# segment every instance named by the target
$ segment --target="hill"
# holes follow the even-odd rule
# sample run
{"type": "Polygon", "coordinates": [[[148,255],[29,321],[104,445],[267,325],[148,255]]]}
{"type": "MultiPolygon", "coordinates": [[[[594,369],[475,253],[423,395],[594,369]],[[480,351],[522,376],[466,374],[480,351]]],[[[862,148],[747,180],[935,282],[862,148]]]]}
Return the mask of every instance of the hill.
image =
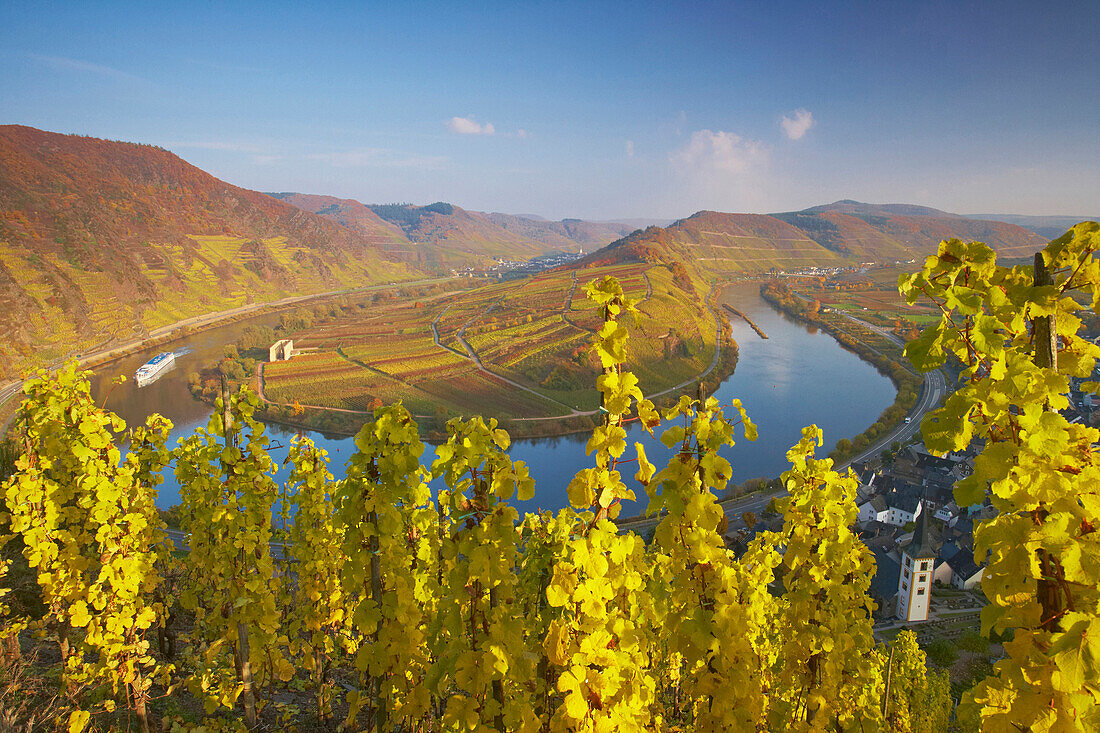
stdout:
{"type": "Polygon", "coordinates": [[[439,271],[461,266],[486,264],[490,259],[525,259],[553,253],[597,249],[633,231],[632,225],[613,222],[592,222],[575,219],[552,221],[533,215],[516,215],[470,211],[446,202],[438,202],[424,206],[408,204],[363,204],[355,200],[298,193],[275,193],[271,195],[295,206],[328,218],[359,233],[397,258],[428,269],[439,271]]]}
{"type": "Polygon", "coordinates": [[[721,273],[758,272],[776,268],[784,269],[815,265],[843,265],[842,258],[813,240],[802,231],[773,216],[753,214],[732,214],[708,211],[702,211],[663,228],[654,226],[637,231],[580,261],[581,267],[632,262],[698,262],[703,269],[721,273]]]}
{"type": "Polygon", "coordinates": [[[976,214],[967,216],[967,218],[1002,222],[1015,225],[1037,233],[1046,239],[1051,240],[1059,237],[1078,223],[1088,220],[1095,221],[1100,221],[1100,215],[1084,216],[1039,216],[996,214],[976,214]]]}
{"type": "Polygon", "coordinates": [[[399,227],[410,242],[425,245],[425,261],[444,266],[479,263],[491,258],[510,259],[526,259],[561,250],[561,248],[529,237],[522,232],[503,228],[485,214],[469,211],[445,202],[438,202],[424,206],[417,206],[409,204],[385,204],[369,205],[370,209],[381,218],[399,227]]]}
{"type": "Polygon", "coordinates": [[[294,206],[331,220],[361,235],[364,240],[378,247],[393,259],[406,262],[417,262],[425,259],[416,243],[410,241],[399,226],[378,216],[371,208],[353,199],[341,199],[333,196],[282,192],[269,195],[294,206]]]}
{"type": "Polygon", "coordinates": [[[704,269],[723,274],[762,272],[772,268],[787,269],[809,266],[836,266],[868,261],[879,262],[904,261],[933,253],[941,240],[954,237],[985,242],[1005,256],[1028,256],[1047,242],[1037,233],[1003,222],[975,220],[925,207],[904,204],[874,205],[847,200],[799,211],[764,215],[703,211],[665,227],[650,227],[643,231],[637,231],[580,261],[581,266],[627,262],[698,261],[704,269]]]}
{"type": "Polygon", "coordinates": [[[20,369],[143,336],[149,330],[188,317],[254,303],[408,276],[408,271],[361,234],[266,195],[227,184],[159,147],[45,132],[27,126],[0,126],[0,329],[7,336],[0,344],[0,374],[11,376],[20,369]]]}
{"type": "Polygon", "coordinates": [[[366,240],[380,247],[408,245],[408,240],[399,227],[379,217],[367,206],[353,199],[342,199],[332,196],[283,192],[267,194],[294,206],[330,219],[347,228],[360,234],[366,240]]]}
{"type": "Polygon", "coordinates": [[[863,261],[901,260],[925,256],[934,252],[940,241],[950,238],[984,242],[1004,256],[1026,256],[1041,248],[1048,240],[1029,230],[1005,222],[977,220],[926,207],[904,204],[877,205],[844,200],[832,204],[814,207],[802,211],[782,213],[773,215],[801,229],[824,246],[843,255],[863,261]]]}
{"type": "Polygon", "coordinates": [[[506,231],[510,231],[540,242],[559,251],[575,251],[579,248],[590,251],[604,246],[634,231],[635,227],[627,223],[609,222],[596,222],[570,218],[554,221],[531,217],[496,213],[480,214],[506,231]]]}

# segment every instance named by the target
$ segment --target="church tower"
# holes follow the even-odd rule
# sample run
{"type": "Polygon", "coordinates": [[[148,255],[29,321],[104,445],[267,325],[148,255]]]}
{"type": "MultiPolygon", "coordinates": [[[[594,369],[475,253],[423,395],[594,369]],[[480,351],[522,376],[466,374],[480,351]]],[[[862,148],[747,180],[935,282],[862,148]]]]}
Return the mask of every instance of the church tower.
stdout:
{"type": "Polygon", "coordinates": [[[909,622],[926,621],[930,603],[933,571],[936,555],[932,533],[927,517],[931,512],[922,508],[916,523],[914,534],[910,543],[902,549],[902,569],[899,579],[897,614],[899,618],[909,622]]]}

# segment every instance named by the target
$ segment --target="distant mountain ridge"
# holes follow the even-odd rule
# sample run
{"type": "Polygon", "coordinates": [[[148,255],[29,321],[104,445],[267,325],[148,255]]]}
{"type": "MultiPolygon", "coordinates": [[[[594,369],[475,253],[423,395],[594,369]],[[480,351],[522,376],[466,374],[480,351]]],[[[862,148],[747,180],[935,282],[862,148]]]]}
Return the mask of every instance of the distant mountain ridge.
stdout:
{"type": "Polygon", "coordinates": [[[563,251],[576,251],[579,247],[590,251],[601,247],[634,231],[637,228],[628,223],[604,221],[599,222],[570,218],[554,221],[497,213],[481,214],[504,230],[520,233],[527,237],[563,251]]]}
{"type": "Polygon", "coordinates": [[[721,274],[748,273],[813,266],[831,266],[869,261],[903,261],[931,254],[942,239],[953,238],[984,241],[1005,256],[1028,256],[1048,241],[1034,232],[1003,222],[973,220],[927,207],[904,204],[877,205],[845,200],[800,211],[763,215],[702,211],[664,227],[652,227],[636,232],[581,260],[578,266],[639,261],[696,261],[705,269],[721,274]]]}
{"type": "Polygon", "coordinates": [[[1086,216],[1041,216],[998,214],[975,214],[966,216],[969,218],[1003,222],[1019,226],[1035,232],[1048,239],[1054,239],[1062,235],[1075,225],[1083,221],[1100,221],[1100,215],[1086,216]]]}
{"type": "Polygon", "coordinates": [[[0,333],[0,373],[9,375],[24,365],[63,358],[67,353],[133,340],[151,329],[188,317],[247,304],[408,276],[408,271],[368,239],[347,228],[263,194],[227,184],[159,147],[47,132],[21,125],[0,126],[0,333]]]}
{"type": "Polygon", "coordinates": [[[1086,220],[1100,220],[1098,216],[1041,216],[1006,214],[961,214],[951,213],[928,207],[908,204],[868,204],[850,200],[842,200],[832,204],[811,207],[798,213],[815,213],[828,212],[849,214],[857,216],[878,216],[891,215],[911,217],[926,216],[947,219],[963,219],[1011,224],[1034,232],[1050,240],[1059,237],[1075,225],[1086,220]]]}
{"type": "Polygon", "coordinates": [[[306,210],[331,219],[362,234],[402,260],[437,271],[469,264],[481,264],[491,258],[508,259],[524,259],[552,253],[597,249],[633,231],[632,225],[612,222],[592,222],[576,219],[552,221],[537,217],[471,211],[446,202],[437,202],[423,206],[408,204],[364,204],[355,200],[300,193],[273,193],[275,197],[306,210]]]}

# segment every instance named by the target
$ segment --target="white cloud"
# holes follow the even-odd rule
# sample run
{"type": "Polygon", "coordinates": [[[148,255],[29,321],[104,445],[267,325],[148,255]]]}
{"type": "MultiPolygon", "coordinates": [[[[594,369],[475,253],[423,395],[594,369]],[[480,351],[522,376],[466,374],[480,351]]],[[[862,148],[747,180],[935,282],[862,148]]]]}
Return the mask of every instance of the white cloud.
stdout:
{"type": "Polygon", "coordinates": [[[524,128],[519,128],[515,134],[518,138],[522,139],[526,139],[529,134],[524,128]]]}
{"type": "Polygon", "coordinates": [[[792,112],[790,116],[784,115],[780,122],[781,127],[788,138],[792,140],[799,140],[814,126],[815,122],[811,113],[805,109],[799,109],[792,112]]]}
{"type": "Polygon", "coordinates": [[[711,172],[734,173],[746,172],[767,163],[769,155],[767,147],[758,141],[744,139],[732,132],[704,130],[693,132],[687,144],[676,150],[670,156],[670,161],[677,170],[686,173],[713,171],[711,172]]]}
{"type": "Polygon", "coordinates": [[[634,158],[634,140],[625,140],[625,149],[627,157],[634,158]]]}
{"type": "Polygon", "coordinates": [[[766,207],[770,189],[774,188],[770,168],[770,148],[759,141],[744,138],[733,132],[704,130],[694,131],[687,142],[669,155],[669,162],[676,179],[675,196],[683,208],[693,210],[704,208],[734,212],[761,210],[766,207]]]}
{"type": "Polygon", "coordinates": [[[492,135],[496,132],[493,124],[489,123],[481,124],[470,118],[456,117],[451,118],[446,124],[447,128],[452,132],[465,135],[492,135]]]}

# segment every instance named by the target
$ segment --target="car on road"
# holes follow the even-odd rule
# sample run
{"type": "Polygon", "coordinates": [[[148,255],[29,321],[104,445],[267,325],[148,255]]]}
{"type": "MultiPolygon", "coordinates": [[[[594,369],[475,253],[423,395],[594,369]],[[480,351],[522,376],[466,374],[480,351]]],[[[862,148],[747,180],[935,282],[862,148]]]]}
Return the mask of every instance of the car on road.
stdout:
{"type": "Polygon", "coordinates": [[[905,418],[905,424],[910,424],[912,419],[912,418],[908,416],[906,417],[905,418]]]}

